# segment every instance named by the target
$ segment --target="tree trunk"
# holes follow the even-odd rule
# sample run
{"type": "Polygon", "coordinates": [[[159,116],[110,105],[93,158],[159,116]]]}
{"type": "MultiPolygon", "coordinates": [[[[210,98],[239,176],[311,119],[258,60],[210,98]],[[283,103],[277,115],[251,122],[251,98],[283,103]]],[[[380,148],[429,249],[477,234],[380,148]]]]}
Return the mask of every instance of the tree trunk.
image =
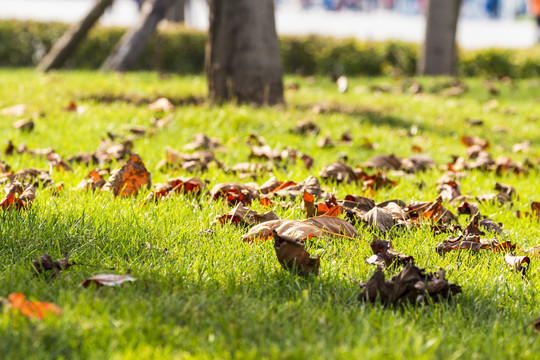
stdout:
{"type": "Polygon", "coordinates": [[[57,40],[52,48],[43,58],[38,65],[38,69],[46,72],[55,69],[60,68],[76,49],[79,44],[86,36],[89,31],[103,14],[107,8],[111,6],[114,0],[98,0],[94,6],[82,21],[72,27],[58,40],[57,40]]]}
{"type": "Polygon", "coordinates": [[[423,75],[455,75],[457,62],[456,39],[456,33],[459,14],[462,0],[429,0],[426,12],[426,29],[425,40],[418,66],[418,72],[423,75]]]}
{"type": "Polygon", "coordinates": [[[210,14],[210,27],[206,47],[206,68],[209,90],[209,97],[212,102],[228,101],[234,99],[241,103],[268,104],[283,103],[283,86],[278,37],[276,33],[274,15],[274,0],[209,0],[210,14]]]}
{"type": "Polygon", "coordinates": [[[167,13],[166,19],[171,22],[178,23],[184,23],[185,21],[185,0],[174,0],[172,4],[167,13]]]}
{"type": "Polygon", "coordinates": [[[118,45],[110,56],[106,60],[102,66],[102,70],[107,71],[126,71],[131,67],[146,45],[151,35],[153,35],[159,22],[163,19],[173,0],[145,0],[142,6],[139,20],[136,25],[132,28],[123,36],[118,45]]]}

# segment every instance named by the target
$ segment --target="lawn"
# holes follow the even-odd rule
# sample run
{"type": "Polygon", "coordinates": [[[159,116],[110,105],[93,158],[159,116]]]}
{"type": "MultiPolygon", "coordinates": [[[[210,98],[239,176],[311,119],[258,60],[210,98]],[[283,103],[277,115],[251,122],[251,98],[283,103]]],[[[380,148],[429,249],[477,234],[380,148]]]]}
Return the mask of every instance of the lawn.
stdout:
{"type": "MultiPolygon", "coordinates": [[[[0,298],[21,291],[28,299],[54,303],[62,309],[62,316],[48,315],[43,320],[29,319],[6,304],[0,310],[0,352],[5,359],[86,359],[241,358],[318,359],[341,358],[384,359],[539,358],[540,336],[531,325],[540,313],[540,273],[536,254],[528,253],[531,261],[526,280],[504,262],[504,254],[489,249],[452,251],[441,257],[434,248],[450,234],[433,234],[428,219],[390,234],[395,250],[414,257],[416,265],[429,270],[446,269],[448,280],[461,286],[462,293],[447,300],[422,305],[390,306],[359,301],[359,282],[366,282],[377,269],[365,261],[373,254],[370,245],[375,229],[357,224],[358,239],[320,237],[307,242],[306,250],[321,257],[320,275],[301,277],[282,268],[277,260],[273,240],[249,243],[240,239],[250,228],[229,224],[213,225],[214,217],[229,211],[232,207],[207,195],[179,194],[156,203],[146,202],[147,189],[132,197],[115,198],[110,192],[81,191],[75,187],[95,167],[72,163],[73,172],[52,169],[53,186],[38,186],[35,199],[29,210],[0,210],[0,298]],[[72,261],[115,270],[76,265],[55,275],[36,275],[30,263],[46,251],[55,260],[68,251],[72,261]],[[136,281],[116,287],[80,287],[82,280],[100,273],[124,274],[129,270],[136,281]]],[[[504,80],[464,79],[467,90],[456,97],[444,92],[449,79],[419,78],[424,92],[414,95],[407,91],[413,80],[389,78],[349,78],[349,92],[342,94],[328,78],[286,77],[285,107],[213,106],[205,102],[206,84],[204,77],[130,73],[122,75],[87,72],[60,72],[44,75],[28,70],[0,69],[0,110],[18,104],[27,105],[23,116],[0,115],[0,138],[32,150],[52,148],[63,157],[95,150],[108,132],[121,137],[129,136],[126,126],[145,126],[151,133],[134,139],[134,149],[150,172],[153,184],[178,176],[196,176],[207,182],[209,191],[215,184],[229,182],[262,184],[274,174],[278,179],[299,182],[311,175],[318,176],[323,188],[342,200],[348,194],[367,195],[375,200],[432,201],[438,196],[437,185],[453,155],[466,157],[467,148],[459,141],[462,136],[477,136],[490,141],[489,153],[494,159],[505,154],[519,164],[531,163],[528,175],[469,169],[459,181],[462,194],[474,197],[493,192],[496,182],[512,185],[518,193],[512,204],[480,202],[481,214],[503,224],[505,233],[497,237],[517,245],[517,255],[540,244],[539,222],[536,217],[515,216],[531,210],[531,201],[539,201],[540,89],[538,80],[504,80]],[[397,185],[364,193],[361,184],[328,182],[317,175],[326,165],[343,158],[355,169],[377,154],[393,154],[405,159],[419,151],[434,158],[436,169],[409,174],[391,171],[386,175],[397,185]],[[199,132],[218,139],[222,146],[214,154],[224,169],[210,163],[207,171],[190,174],[186,170],[160,167],[167,146],[182,152],[199,132]],[[280,163],[254,177],[243,178],[229,170],[235,164],[249,161],[269,165],[266,160],[249,160],[250,148],[246,141],[250,134],[263,137],[271,148],[280,150],[290,147],[315,159],[309,170],[301,160],[280,163]],[[291,131],[300,120],[310,120],[320,126],[319,134],[299,135],[291,131]],[[177,105],[170,114],[160,114],[146,106],[161,96],[177,105]],[[34,118],[34,131],[26,132],[12,127],[15,120],[34,118]],[[168,117],[168,126],[151,129],[151,119],[168,117]],[[513,144],[531,141],[527,152],[512,152],[513,144]],[[317,143],[327,135],[338,144],[321,149],[317,143]],[[338,142],[346,130],[353,142],[338,142]],[[78,111],[65,111],[72,101],[78,111]]],[[[254,201],[250,208],[260,212],[272,210],[283,219],[306,219],[299,197],[283,208],[277,200],[270,209],[254,201]]],[[[16,153],[0,157],[15,171],[31,167],[49,169],[45,156],[16,153]]],[[[385,270],[387,278],[401,271],[399,267],[385,270]]],[[[444,206],[457,214],[457,204],[445,202],[444,206]]],[[[465,228],[469,216],[459,215],[459,223],[465,228]]],[[[110,169],[122,166],[114,160],[110,169]]]]}

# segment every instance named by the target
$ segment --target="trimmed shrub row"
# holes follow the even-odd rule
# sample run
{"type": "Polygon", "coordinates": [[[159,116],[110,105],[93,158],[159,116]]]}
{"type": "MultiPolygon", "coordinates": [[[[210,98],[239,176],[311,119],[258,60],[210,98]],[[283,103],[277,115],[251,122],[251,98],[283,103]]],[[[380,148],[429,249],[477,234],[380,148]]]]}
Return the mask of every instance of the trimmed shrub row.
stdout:
{"type": "MultiPolygon", "coordinates": [[[[363,42],[352,39],[339,39],[317,36],[307,36],[299,37],[285,36],[280,38],[282,62],[285,72],[308,75],[377,75],[390,74],[413,75],[415,72],[419,49],[417,45],[398,41],[374,42],[363,42]]],[[[204,57],[206,34],[200,31],[188,30],[182,27],[168,27],[151,38],[144,51],[133,67],[134,70],[153,70],[165,72],[188,73],[200,73],[204,71],[204,57]]],[[[68,25],[61,23],[45,23],[26,21],[7,20],[0,22],[0,67],[33,67],[67,29],[68,25]]],[[[459,73],[466,76],[490,76],[531,77],[540,75],[540,48],[524,50],[509,50],[495,49],[460,52],[459,73]]],[[[95,27],[65,66],[67,68],[98,69],[124,33],[126,29],[113,27],[95,27]]]]}

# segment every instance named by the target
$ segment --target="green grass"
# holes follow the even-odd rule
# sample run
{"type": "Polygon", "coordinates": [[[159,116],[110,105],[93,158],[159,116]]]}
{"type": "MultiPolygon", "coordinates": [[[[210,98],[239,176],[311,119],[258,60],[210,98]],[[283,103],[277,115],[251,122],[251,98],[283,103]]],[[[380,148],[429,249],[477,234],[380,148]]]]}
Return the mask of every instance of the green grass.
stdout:
{"type": "MultiPolygon", "coordinates": [[[[365,282],[376,269],[363,261],[371,255],[369,230],[360,228],[359,241],[320,239],[308,245],[309,252],[321,254],[321,276],[305,280],[283,270],[277,261],[272,242],[248,245],[239,239],[248,229],[219,225],[211,236],[200,233],[211,226],[212,218],[229,210],[227,205],[201,197],[178,196],[157,205],[143,205],[144,193],[129,199],[114,199],[110,193],[85,193],[73,189],[91,169],[76,164],[73,173],[53,172],[53,179],[64,184],[65,191],[54,197],[51,189],[38,189],[33,207],[25,212],[8,211],[0,214],[0,298],[17,291],[32,299],[56,303],[64,311],[61,317],[50,316],[41,321],[27,319],[4,308],[0,315],[0,352],[4,358],[124,359],[201,358],[264,358],[479,359],[538,358],[540,338],[528,325],[540,313],[540,275],[537,259],[532,259],[528,284],[508,268],[501,255],[484,250],[479,253],[455,252],[439,257],[434,246],[446,237],[422,228],[400,233],[394,240],[395,249],[413,256],[420,267],[446,267],[449,280],[462,286],[463,293],[449,301],[422,307],[391,308],[358,302],[359,287],[343,274],[365,282]],[[76,265],[52,280],[32,275],[30,262],[46,251],[55,259],[68,250],[73,261],[117,268],[117,274],[130,269],[137,282],[117,288],[85,289],[78,286],[84,278],[104,271],[76,265]]],[[[370,91],[372,85],[388,84],[397,89],[401,83],[389,78],[349,79],[350,93],[338,94],[333,83],[324,78],[286,78],[300,84],[299,91],[286,91],[287,108],[277,108],[187,103],[176,107],[170,127],[135,141],[135,151],[143,158],[155,184],[186,173],[179,171],[160,173],[157,167],[167,145],[179,150],[199,132],[218,138],[227,150],[218,153],[218,159],[229,166],[248,160],[249,149],[244,140],[251,133],[264,136],[272,148],[292,147],[315,158],[315,165],[309,172],[299,163],[272,172],[281,180],[301,181],[345,153],[354,167],[378,153],[410,156],[412,145],[419,145],[440,165],[449,162],[452,154],[465,156],[465,147],[458,142],[461,135],[475,135],[490,139],[492,157],[507,153],[519,163],[540,153],[539,87],[536,80],[516,81],[510,85],[499,84],[498,106],[488,111],[484,106],[491,98],[481,79],[466,80],[470,90],[458,99],[429,94],[418,96],[370,91]],[[352,133],[353,145],[319,149],[316,141],[326,134],[337,140],[346,129],[352,133]],[[315,121],[322,128],[318,136],[297,136],[288,131],[303,118],[315,121]],[[511,145],[526,140],[532,141],[530,154],[511,154],[511,145]],[[463,122],[468,118],[483,118],[484,127],[469,127],[463,122]],[[336,111],[313,113],[313,105],[326,104],[336,111]],[[419,129],[416,137],[399,136],[399,131],[413,128],[419,129]],[[374,151],[362,147],[365,138],[379,145],[374,151]],[[508,127],[509,133],[494,132],[496,126],[508,127]]],[[[118,75],[83,72],[61,72],[44,75],[25,70],[0,70],[0,109],[24,102],[29,112],[43,112],[33,132],[23,134],[11,126],[16,118],[0,116],[0,138],[26,144],[31,149],[52,147],[63,156],[95,150],[107,131],[122,134],[123,124],[149,125],[154,114],[145,105],[161,95],[176,100],[205,97],[206,85],[204,77],[161,77],[148,73],[118,75]],[[61,111],[72,99],[86,110],[81,114],[61,111]],[[100,102],[94,99],[121,98],[125,101],[100,102]]],[[[513,206],[481,205],[481,213],[505,225],[509,240],[524,249],[540,244],[538,222],[515,218],[515,210],[529,210],[531,200],[540,200],[537,169],[524,176],[502,175],[474,171],[461,180],[462,192],[473,196],[492,191],[496,181],[513,185],[520,195],[513,206]]],[[[405,177],[388,176],[400,182],[396,187],[376,192],[376,202],[393,198],[432,201],[436,196],[436,181],[444,172],[436,170],[405,177]],[[417,184],[423,180],[427,187],[419,192],[417,184]]],[[[47,160],[27,155],[1,156],[15,170],[33,166],[47,169],[47,160]]],[[[239,179],[213,166],[199,177],[213,184],[239,179]]],[[[362,192],[356,185],[322,184],[327,190],[335,190],[338,198],[362,192]]],[[[292,209],[274,208],[282,218],[304,219],[298,200],[292,209]]],[[[427,89],[444,80],[419,79],[427,89]]],[[[260,184],[272,175],[268,172],[255,181],[260,184]]]]}

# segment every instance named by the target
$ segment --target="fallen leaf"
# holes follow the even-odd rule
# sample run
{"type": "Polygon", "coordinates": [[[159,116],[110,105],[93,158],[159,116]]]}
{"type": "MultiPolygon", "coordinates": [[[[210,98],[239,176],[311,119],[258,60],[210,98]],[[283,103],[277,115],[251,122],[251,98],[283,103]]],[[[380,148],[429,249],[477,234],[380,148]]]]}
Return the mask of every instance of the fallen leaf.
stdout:
{"type": "Polygon", "coordinates": [[[338,203],[334,195],[331,195],[325,202],[314,203],[314,196],[306,191],[303,196],[303,202],[302,204],[303,208],[306,212],[308,218],[318,216],[324,215],[331,216],[339,216],[341,213],[341,208],[338,203]]]}
{"type": "Polygon", "coordinates": [[[62,313],[61,309],[56,305],[52,303],[35,301],[26,300],[26,296],[21,293],[13,293],[8,295],[9,305],[12,309],[16,309],[22,314],[29,318],[36,318],[41,320],[46,316],[50,314],[60,316],[62,313]]]}
{"type": "Polygon", "coordinates": [[[515,162],[507,156],[501,155],[496,159],[495,164],[496,170],[496,174],[500,176],[508,172],[519,175],[520,174],[524,174],[528,173],[528,169],[527,169],[515,162]]]}
{"type": "Polygon", "coordinates": [[[17,104],[0,110],[0,115],[9,116],[14,116],[18,117],[23,116],[26,111],[27,107],[25,104],[17,104]]]}
{"type": "Polygon", "coordinates": [[[20,120],[16,122],[13,125],[14,128],[23,131],[29,132],[33,130],[35,125],[33,120],[20,120]]]}
{"type": "Polygon", "coordinates": [[[414,259],[410,256],[402,254],[394,250],[391,241],[379,239],[377,236],[373,236],[373,239],[370,245],[374,255],[366,260],[367,263],[376,265],[382,268],[389,267],[393,264],[400,266],[405,265],[409,263],[414,263],[414,259]]]}
{"type": "Polygon", "coordinates": [[[11,184],[8,184],[5,188],[6,195],[4,197],[0,202],[0,206],[3,210],[12,209],[20,210],[29,208],[35,198],[35,190],[34,186],[30,184],[24,185],[19,182],[15,182],[11,184]]]}
{"type": "Polygon", "coordinates": [[[305,120],[298,122],[295,127],[291,130],[294,133],[302,135],[309,134],[318,134],[320,129],[319,128],[316,124],[309,120],[305,120]]]}
{"type": "Polygon", "coordinates": [[[445,278],[445,272],[442,268],[436,273],[426,273],[425,270],[409,263],[402,271],[388,280],[385,280],[385,276],[381,269],[377,268],[373,276],[365,283],[360,285],[363,289],[360,293],[358,297],[360,301],[375,302],[378,298],[383,304],[390,305],[421,304],[426,303],[426,298],[430,298],[434,302],[445,299],[461,293],[461,286],[448,282],[445,278]]]}
{"type": "Polygon", "coordinates": [[[63,111],[68,112],[76,112],[78,111],[78,107],[75,101],[71,100],[67,106],[63,108],[63,111]]]}
{"type": "Polygon", "coordinates": [[[174,106],[167,98],[161,97],[156,100],[148,105],[147,108],[150,110],[155,111],[170,112],[174,110],[174,106]]]}
{"type": "Polygon", "coordinates": [[[486,218],[479,221],[479,225],[487,230],[497,234],[497,235],[501,235],[503,233],[502,224],[503,223],[497,223],[491,219],[487,218],[486,218]]]}
{"type": "Polygon", "coordinates": [[[457,209],[459,214],[465,214],[474,215],[479,212],[479,207],[478,203],[475,202],[463,201],[458,207],[457,209]]]}
{"type": "Polygon", "coordinates": [[[460,187],[459,183],[455,180],[448,177],[444,177],[437,182],[437,190],[443,201],[447,201],[450,202],[462,196],[460,187]]]}
{"type": "Polygon", "coordinates": [[[73,169],[70,165],[65,162],[59,154],[54,151],[50,151],[46,156],[49,163],[50,172],[52,173],[52,169],[63,170],[71,172],[73,171],[73,169]]]}
{"type": "Polygon", "coordinates": [[[214,138],[210,138],[204,134],[200,133],[195,135],[191,143],[185,145],[184,148],[191,150],[214,150],[220,148],[221,146],[218,140],[214,138]]]}
{"type": "Polygon", "coordinates": [[[53,185],[53,181],[49,172],[45,170],[34,168],[28,168],[17,171],[13,174],[4,174],[0,175],[0,183],[13,182],[11,183],[17,182],[31,184],[36,187],[41,186],[45,187],[53,185]]]}
{"type": "Polygon", "coordinates": [[[330,136],[328,135],[326,135],[317,142],[317,146],[321,148],[330,148],[338,145],[336,141],[332,140],[330,136]]]}
{"type": "Polygon", "coordinates": [[[390,155],[376,155],[371,158],[363,164],[363,167],[369,168],[382,169],[380,170],[388,169],[392,169],[396,170],[401,168],[402,160],[398,158],[394,154],[390,155]]]}
{"type": "Polygon", "coordinates": [[[516,153],[523,152],[528,152],[530,149],[530,145],[531,145],[530,141],[525,141],[523,142],[514,144],[512,147],[512,151],[516,153]]]}
{"type": "Polygon", "coordinates": [[[291,220],[285,219],[269,221],[255,226],[249,230],[246,234],[242,236],[242,240],[246,241],[261,240],[265,240],[269,238],[274,230],[281,236],[292,238],[297,241],[304,242],[313,237],[329,236],[335,238],[339,238],[343,235],[349,238],[357,238],[358,232],[351,224],[344,220],[339,218],[328,216],[320,216],[304,220],[291,220]]]}
{"type": "Polygon", "coordinates": [[[60,271],[68,268],[74,264],[69,262],[69,254],[65,253],[63,258],[53,261],[51,257],[46,252],[38,258],[32,261],[32,266],[34,271],[38,274],[44,273],[51,270],[54,270],[56,275],[58,275],[60,271]]]}
{"type": "Polygon", "coordinates": [[[431,169],[435,168],[435,163],[433,159],[429,156],[424,154],[414,154],[408,158],[402,159],[401,164],[401,168],[408,173],[422,172],[431,169]]]}
{"type": "Polygon", "coordinates": [[[321,178],[340,183],[344,181],[350,183],[357,180],[356,175],[352,168],[348,165],[342,162],[338,161],[330,164],[323,168],[319,173],[319,175],[321,178]]]}
{"type": "Polygon", "coordinates": [[[115,197],[120,196],[120,197],[127,196],[135,196],[139,190],[144,187],[150,190],[151,184],[151,177],[139,156],[135,154],[128,159],[126,164],[119,169],[113,171],[109,179],[102,189],[105,191],[112,191],[115,197]]]}
{"type": "Polygon", "coordinates": [[[258,188],[261,194],[268,194],[272,192],[276,189],[281,185],[278,179],[274,176],[273,176],[258,188]]]}
{"type": "Polygon", "coordinates": [[[499,183],[497,182],[495,186],[495,190],[500,192],[503,193],[504,193],[512,198],[515,197],[517,198],[517,193],[515,189],[511,186],[506,184],[499,183]]]}
{"type": "Polygon", "coordinates": [[[227,183],[215,184],[210,193],[211,198],[215,200],[220,199],[225,199],[231,205],[236,205],[240,203],[245,206],[249,205],[252,201],[259,198],[258,190],[258,186],[255,184],[227,183]]]}
{"type": "Polygon", "coordinates": [[[478,137],[474,136],[462,136],[460,139],[461,143],[468,147],[475,145],[479,146],[480,148],[485,149],[489,148],[489,141],[485,139],[482,139],[478,137]]]}
{"type": "Polygon", "coordinates": [[[297,197],[302,196],[306,191],[312,194],[317,198],[324,197],[324,193],[321,189],[320,183],[316,177],[311,175],[301,182],[297,183],[293,183],[289,186],[287,183],[280,185],[280,187],[273,190],[272,193],[284,199],[288,199],[293,200],[297,197]]]}
{"type": "Polygon", "coordinates": [[[108,170],[94,169],[78,184],[77,189],[84,190],[91,190],[93,191],[100,190],[106,183],[104,176],[108,175],[108,170]]]}
{"type": "Polygon", "coordinates": [[[363,221],[369,226],[375,228],[379,230],[381,234],[385,234],[387,232],[395,225],[395,221],[391,213],[383,208],[375,207],[372,209],[363,216],[363,221]]]}
{"type": "Polygon", "coordinates": [[[121,285],[126,282],[133,282],[137,280],[128,275],[130,274],[123,275],[107,274],[99,274],[84,280],[80,285],[86,288],[93,284],[97,286],[116,286],[121,285]]]}
{"type": "Polygon", "coordinates": [[[280,220],[279,216],[272,211],[267,212],[262,214],[243,206],[240,202],[234,209],[225,214],[216,216],[213,223],[218,223],[222,224],[226,222],[233,224],[237,224],[245,226],[252,226],[269,221],[276,220],[280,220]]]}
{"type": "Polygon", "coordinates": [[[305,249],[305,244],[294,239],[283,235],[279,235],[276,230],[272,230],[272,236],[274,239],[274,247],[279,262],[284,268],[292,272],[296,272],[301,276],[306,276],[310,274],[318,275],[320,266],[320,257],[310,258],[309,254],[305,249]]]}
{"type": "Polygon", "coordinates": [[[530,258],[526,256],[516,256],[510,253],[506,253],[504,257],[505,262],[508,264],[511,269],[519,273],[522,277],[526,277],[526,271],[528,268],[530,264],[530,258]]]}

